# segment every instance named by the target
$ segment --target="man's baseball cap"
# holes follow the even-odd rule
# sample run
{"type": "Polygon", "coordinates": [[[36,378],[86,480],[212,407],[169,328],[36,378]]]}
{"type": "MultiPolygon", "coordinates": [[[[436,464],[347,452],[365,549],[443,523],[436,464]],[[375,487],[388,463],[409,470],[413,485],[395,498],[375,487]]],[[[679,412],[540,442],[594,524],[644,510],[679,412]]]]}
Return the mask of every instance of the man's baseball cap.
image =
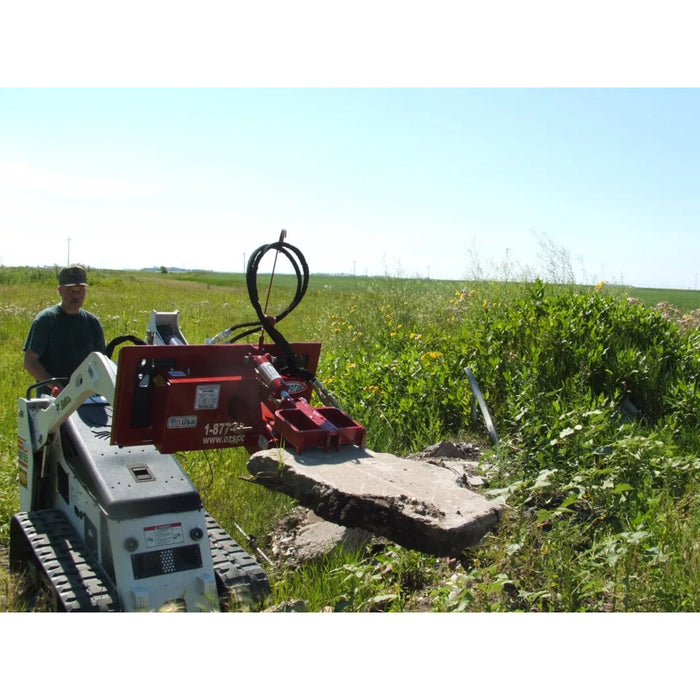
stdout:
{"type": "Polygon", "coordinates": [[[78,285],[87,286],[87,279],[86,270],[81,266],[76,265],[64,268],[60,270],[58,277],[59,286],[73,286],[78,285]]]}

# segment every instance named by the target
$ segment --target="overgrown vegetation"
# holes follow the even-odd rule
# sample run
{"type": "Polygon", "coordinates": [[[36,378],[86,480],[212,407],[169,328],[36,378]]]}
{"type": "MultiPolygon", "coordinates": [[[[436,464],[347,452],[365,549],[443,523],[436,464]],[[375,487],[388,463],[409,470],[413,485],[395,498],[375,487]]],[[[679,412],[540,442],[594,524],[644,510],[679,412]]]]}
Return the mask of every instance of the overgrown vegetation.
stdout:
{"type": "Polygon", "coordinates": [[[385,303],[367,327],[364,312],[338,321],[346,343],[325,354],[335,388],[343,395],[348,409],[368,426],[370,436],[395,452],[409,451],[446,436],[464,437],[484,428],[470,415],[463,369],[472,367],[502,438],[490,457],[491,495],[510,505],[504,526],[467,557],[467,573],[455,574],[447,589],[436,595],[436,608],[480,610],[696,610],[699,604],[697,484],[700,471],[698,423],[698,330],[683,330],[659,311],[629,300],[625,294],[608,292],[603,284],[587,291],[535,282],[508,286],[479,285],[457,290],[448,304],[433,309],[434,323],[428,324],[409,304],[398,308],[385,303]]]}
{"type": "MultiPolygon", "coordinates": [[[[319,340],[325,344],[319,376],[348,412],[367,427],[369,448],[404,455],[445,439],[490,442],[481,416],[474,413],[465,368],[473,369],[501,439],[486,453],[490,494],[508,505],[502,526],[458,562],[436,559],[392,545],[359,552],[337,552],[318,563],[271,573],[275,602],[302,597],[310,610],[563,611],[695,611],[700,610],[700,512],[698,508],[700,335],[690,310],[700,303],[689,291],[684,310],[673,313],[634,300],[622,289],[541,282],[449,282],[345,277],[336,287],[332,277],[312,285],[301,307],[279,326],[289,340],[319,340]]],[[[201,342],[231,324],[254,319],[243,285],[232,279],[226,287],[208,277],[184,279],[182,274],[92,272],[87,306],[101,317],[108,339],[126,333],[143,336],[151,309],[180,310],[182,329],[189,342],[201,342]]],[[[55,272],[2,270],[0,276],[0,355],[4,370],[0,384],[0,541],[6,544],[9,519],[18,508],[15,477],[15,404],[30,382],[21,364],[21,347],[32,316],[55,299],[55,272]]],[[[213,514],[235,537],[238,524],[264,547],[273,522],[294,505],[289,499],[241,481],[247,454],[234,450],[180,456],[213,514]]],[[[0,607],[12,607],[12,595],[4,594],[0,607]]],[[[6,576],[0,585],[9,591],[6,576]]]]}

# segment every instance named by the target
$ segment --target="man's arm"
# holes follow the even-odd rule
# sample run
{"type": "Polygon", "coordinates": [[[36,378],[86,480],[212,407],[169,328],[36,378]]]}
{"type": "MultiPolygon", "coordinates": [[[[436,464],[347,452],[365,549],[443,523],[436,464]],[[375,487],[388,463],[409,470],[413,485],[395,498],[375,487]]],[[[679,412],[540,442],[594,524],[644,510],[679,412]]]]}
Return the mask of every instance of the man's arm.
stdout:
{"type": "MultiPolygon", "coordinates": [[[[24,353],[24,367],[38,382],[45,381],[52,378],[39,360],[39,355],[34,351],[28,348],[24,353]]],[[[57,387],[62,388],[60,383],[56,382],[51,384],[51,388],[57,387]]]]}

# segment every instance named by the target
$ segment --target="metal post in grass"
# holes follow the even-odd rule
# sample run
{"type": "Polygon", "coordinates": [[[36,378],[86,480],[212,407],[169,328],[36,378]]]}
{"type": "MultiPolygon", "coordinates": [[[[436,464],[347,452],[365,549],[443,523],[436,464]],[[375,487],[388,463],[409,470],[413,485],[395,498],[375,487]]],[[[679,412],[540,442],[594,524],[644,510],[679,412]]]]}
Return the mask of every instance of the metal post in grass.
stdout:
{"type": "Polygon", "coordinates": [[[486,425],[487,430],[495,445],[499,439],[484,399],[471,368],[467,367],[465,371],[473,393],[472,400],[472,410],[474,417],[476,414],[476,402],[478,402],[480,408],[486,425]]]}

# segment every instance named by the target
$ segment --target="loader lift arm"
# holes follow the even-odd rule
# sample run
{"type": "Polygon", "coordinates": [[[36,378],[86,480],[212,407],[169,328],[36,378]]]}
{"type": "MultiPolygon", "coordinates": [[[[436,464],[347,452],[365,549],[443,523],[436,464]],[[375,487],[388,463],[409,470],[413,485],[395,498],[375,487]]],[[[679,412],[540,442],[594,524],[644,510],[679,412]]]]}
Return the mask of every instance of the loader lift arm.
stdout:
{"type": "MultiPolygon", "coordinates": [[[[66,386],[53,401],[49,400],[44,408],[37,410],[33,418],[32,449],[35,453],[46,444],[50,437],[86,400],[95,395],[103,396],[108,403],[113,403],[117,371],[115,363],[102,353],[92,351],[75,371],[66,386]]],[[[27,404],[26,399],[20,399],[20,411],[27,404]]]]}

